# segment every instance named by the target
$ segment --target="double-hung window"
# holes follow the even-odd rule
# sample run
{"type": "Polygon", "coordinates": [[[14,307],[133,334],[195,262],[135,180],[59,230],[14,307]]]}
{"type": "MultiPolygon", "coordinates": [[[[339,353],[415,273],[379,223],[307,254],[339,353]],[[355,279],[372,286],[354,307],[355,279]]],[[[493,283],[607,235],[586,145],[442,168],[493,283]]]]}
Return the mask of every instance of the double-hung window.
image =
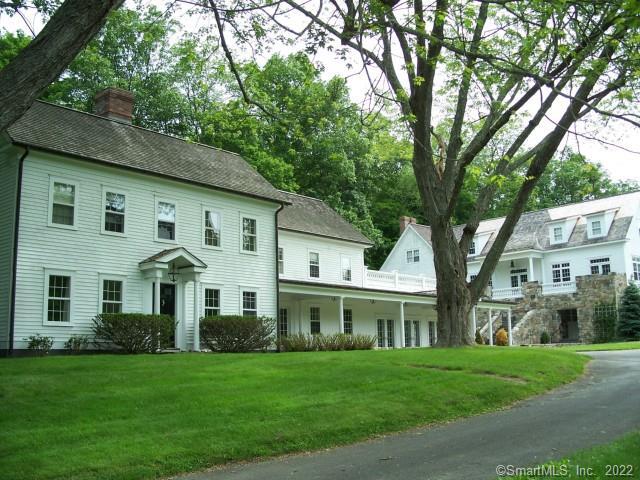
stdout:
{"type": "Polygon", "coordinates": [[[284,256],[283,247],[278,247],[278,261],[277,259],[278,273],[283,275],[284,271],[284,256]]]}
{"type": "Polygon", "coordinates": [[[59,324],[71,323],[71,307],[72,279],[71,275],[55,272],[47,272],[45,276],[46,286],[46,308],[45,321],[50,323],[59,324]]]}
{"type": "Polygon", "coordinates": [[[122,313],[123,309],[123,281],[115,279],[106,279],[106,278],[101,281],[102,287],[101,313],[122,313]]]}
{"type": "Polygon", "coordinates": [[[310,307],[310,334],[320,334],[321,332],[320,311],[320,307],[310,307]]]}
{"type": "Polygon", "coordinates": [[[632,258],[633,274],[633,279],[638,282],[640,282],[640,256],[633,256],[632,258]]]}
{"type": "Polygon", "coordinates": [[[602,222],[599,220],[593,220],[591,223],[591,236],[593,237],[597,237],[602,235],[602,222]]]}
{"type": "Polygon", "coordinates": [[[163,240],[176,241],[176,204],[172,202],[157,200],[157,240],[163,240]]]}
{"type": "Polygon", "coordinates": [[[243,316],[256,317],[257,315],[257,292],[253,291],[242,291],[242,312],[243,316]]]}
{"type": "Polygon", "coordinates": [[[49,225],[61,226],[71,228],[77,227],[77,212],[78,186],[76,183],[65,181],[59,181],[52,178],[50,186],[49,225]]]}
{"type": "Polygon", "coordinates": [[[220,290],[213,288],[204,288],[204,317],[216,316],[220,315],[220,290]]]}
{"type": "Polygon", "coordinates": [[[420,260],[420,253],[419,249],[414,249],[412,250],[407,250],[406,255],[406,259],[407,263],[418,263],[420,260]]]}
{"type": "Polygon", "coordinates": [[[124,235],[125,231],[126,194],[108,190],[104,190],[103,233],[110,233],[124,235]]]}
{"type": "Polygon", "coordinates": [[[221,247],[221,216],[219,212],[207,209],[203,209],[204,221],[204,246],[209,247],[221,247]]]}
{"type": "Polygon", "coordinates": [[[563,240],[563,229],[561,226],[557,226],[553,228],[553,234],[554,242],[562,242],[563,240]]]}
{"type": "Polygon", "coordinates": [[[257,252],[257,223],[256,219],[247,217],[242,217],[242,251],[247,252],[257,252]]]}
{"type": "Polygon", "coordinates": [[[343,256],[341,259],[342,276],[342,280],[347,282],[351,282],[352,280],[352,275],[351,260],[349,257],[343,256]]]}
{"type": "Polygon", "coordinates": [[[344,332],[346,334],[353,334],[353,313],[352,309],[343,309],[344,332]]]}
{"type": "Polygon", "coordinates": [[[320,269],[319,252],[309,252],[309,278],[320,278],[320,269]]]}
{"type": "Polygon", "coordinates": [[[590,268],[591,274],[595,275],[599,274],[606,275],[611,272],[611,266],[609,257],[600,257],[602,258],[590,259],[590,268]]]}
{"type": "Polygon", "coordinates": [[[570,266],[569,262],[564,262],[560,263],[552,264],[552,279],[553,283],[558,283],[567,282],[571,281],[571,277],[570,266]]]}
{"type": "Polygon", "coordinates": [[[471,255],[475,255],[476,253],[476,247],[475,240],[472,240],[470,245],[469,248],[468,254],[471,255]]]}

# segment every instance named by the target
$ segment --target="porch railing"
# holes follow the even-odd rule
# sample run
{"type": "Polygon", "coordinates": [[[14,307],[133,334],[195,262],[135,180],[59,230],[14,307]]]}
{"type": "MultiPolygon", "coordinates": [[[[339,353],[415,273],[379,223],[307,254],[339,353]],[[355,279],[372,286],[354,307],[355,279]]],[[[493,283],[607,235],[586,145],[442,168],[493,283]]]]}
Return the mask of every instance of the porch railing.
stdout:
{"type": "Polygon", "coordinates": [[[436,287],[436,279],[417,275],[401,274],[397,272],[386,272],[371,270],[365,267],[364,282],[364,287],[407,292],[435,291],[436,287]]]}
{"type": "Polygon", "coordinates": [[[565,282],[548,283],[542,284],[542,295],[549,295],[567,293],[572,293],[576,292],[576,281],[569,281],[565,282]]]}
{"type": "Polygon", "coordinates": [[[507,288],[492,288],[491,293],[492,298],[497,299],[513,299],[520,298],[523,296],[521,287],[511,287],[507,288]]]}

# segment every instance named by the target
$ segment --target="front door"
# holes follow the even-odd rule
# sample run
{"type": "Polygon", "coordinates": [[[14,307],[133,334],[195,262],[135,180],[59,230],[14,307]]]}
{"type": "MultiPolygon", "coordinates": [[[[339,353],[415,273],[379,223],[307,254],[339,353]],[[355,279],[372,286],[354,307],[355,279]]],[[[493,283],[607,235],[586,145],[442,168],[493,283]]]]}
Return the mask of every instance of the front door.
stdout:
{"type": "Polygon", "coordinates": [[[561,340],[567,342],[573,342],[578,341],[579,337],[578,323],[577,318],[577,309],[568,309],[559,311],[560,319],[560,328],[561,340]]]}
{"type": "MultiPolygon", "coordinates": [[[[160,288],[160,314],[165,314],[170,316],[175,319],[176,311],[176,285],[171,283],[161,283],[160,288]]],[[[170,337],[169,341],[169,345],[175,345],[175,330],[170,337]]]]}

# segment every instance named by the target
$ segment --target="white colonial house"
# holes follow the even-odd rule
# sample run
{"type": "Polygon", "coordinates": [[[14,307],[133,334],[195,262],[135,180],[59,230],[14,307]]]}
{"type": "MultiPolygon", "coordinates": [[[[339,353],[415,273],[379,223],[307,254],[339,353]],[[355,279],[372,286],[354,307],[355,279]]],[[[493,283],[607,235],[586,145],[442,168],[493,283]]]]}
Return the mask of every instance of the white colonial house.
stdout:
{"type": "MultiPolygon", "coordinates": [[[[621,195],[522,214],[494,271],[486,297],[493,299],[512,300],[515,309],[523,310],[522,320],[529,310],[554,310],[557,314],[559,340],[589,340],[593,333],[587,323],[592,320],[592,310],[601,304],[616,303],[626,281],[640,281],[640,191],[621,195]],[[619,280],[612,283],[614,276],[619,280]]],[[[382,271],[403,273],[431,277],[435,276],[430,227],[416,224],[414,218],[400,217],[401,236],[381,268],[382,271]]],[[[479,270],[505,218],[498,218],[481,222],[470,248],[468,259],[468,280],[472,280],[479,270]]],[[[458,226],[455,233],[460,237],[463,226],[458,226]]]]}

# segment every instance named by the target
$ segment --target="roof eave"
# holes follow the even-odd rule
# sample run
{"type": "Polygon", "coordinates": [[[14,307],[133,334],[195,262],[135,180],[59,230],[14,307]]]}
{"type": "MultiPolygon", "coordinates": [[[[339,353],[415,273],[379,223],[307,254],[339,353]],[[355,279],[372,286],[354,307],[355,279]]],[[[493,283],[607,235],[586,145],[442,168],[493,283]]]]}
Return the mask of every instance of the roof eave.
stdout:
{"type": "Polygon", "coordinates": [[[364,246],[371,247],[375,245],[370,241],[366,242],[362,241],[329,235],[325,235],[313,232],[286,227],[278,226],[279,231],[280,230],[310,235],[325,238],[347,242],[354,243],[361,245],[366,245],[364,246]]]}

